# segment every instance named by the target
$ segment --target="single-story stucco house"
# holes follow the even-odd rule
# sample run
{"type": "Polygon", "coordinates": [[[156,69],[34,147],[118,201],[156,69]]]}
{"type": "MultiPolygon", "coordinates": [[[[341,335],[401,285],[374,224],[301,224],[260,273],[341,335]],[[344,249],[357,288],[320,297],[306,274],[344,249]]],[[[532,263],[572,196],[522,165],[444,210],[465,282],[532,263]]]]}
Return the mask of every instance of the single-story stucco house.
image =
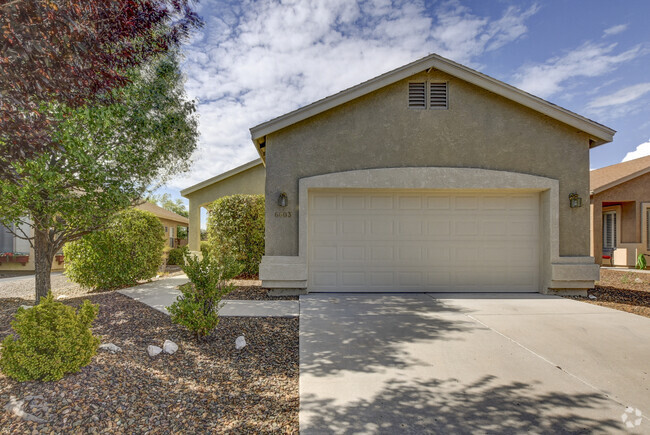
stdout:
{"type": "Polygon", "coordinates": [[[599,264],[628,267],[634,267],[639,254],[650,255],[650,156],[648,156],[590,171],[591,253],[599,264]]]}
{"type": "Polygon", "coordinates": [[[333,292],[545,292],[562,291],[584,293],[599,277],[599,268],[590,254],[589,209],[580,202],[589,197],[589,150],[613,140],[614,130],[438,55],[431,55],[250,129],[251,135],[265,169],[266,222],[265,252],[259,272],[264,287],[333,292]]]}

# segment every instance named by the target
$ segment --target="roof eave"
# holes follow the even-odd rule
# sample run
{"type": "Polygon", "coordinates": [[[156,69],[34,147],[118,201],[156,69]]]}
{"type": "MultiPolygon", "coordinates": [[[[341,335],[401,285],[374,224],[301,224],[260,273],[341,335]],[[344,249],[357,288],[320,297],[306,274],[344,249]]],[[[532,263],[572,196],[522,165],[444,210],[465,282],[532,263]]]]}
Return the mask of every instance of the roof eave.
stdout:
{"type": "Polygon", "coordinates": [[[190,194],[210,185],[231,177],[254,167],[264,163],[262,159],[260,158],[244,164],[238,167],[232,169],[209,179],[196,184],[180,191],[181,196],[185,197],[190,194]]]}

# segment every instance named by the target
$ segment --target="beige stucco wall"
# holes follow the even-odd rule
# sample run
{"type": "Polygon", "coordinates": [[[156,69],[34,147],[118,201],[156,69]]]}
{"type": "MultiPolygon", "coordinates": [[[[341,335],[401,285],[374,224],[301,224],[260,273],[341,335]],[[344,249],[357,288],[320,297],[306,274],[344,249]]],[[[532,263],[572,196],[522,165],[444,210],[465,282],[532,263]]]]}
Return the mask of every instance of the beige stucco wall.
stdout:
{"type": "Polygon", "coordinates": [[[586,200],[589,195],[589,143],[585,134],[513,102],[438,71],[417,75],[269,135],[266,142],[266,256],[298,256],[298,183],[301,178],[335,172],[386,167],[464,167],[509,171],[546,177],[559,180],[559,253],[563,256],[585,256],[589,254],[589,207],[570,209],[568,203],[568,194],[575,191],[586,200]],[[408,80],[447,80],[449,84],[449,110],[415,110],[407,108],[407,92],[408,80]],[[275,211],[282,211],[275,200],[282,191],[287,192],[292,218],[275,217],[275,211]]]}
{"type": "Polygon", "coordinates": [[[163,226],[163,230],[168,229],[164,233],[164,239],[166,243],[165,246],[170,247],[169,241],[170,235],[170,228],[174,227],[174,238],[177,238],[177,226],[187,226],[187,224],[163,218],[158,218],[163,226]]]}
{"type": "Polygon", "coordinates": [[[264,190],[266,174],[266,168],[261,164],[258,165],[212,184],[184,196],[189,199],[189,249],[197,252],[200,248],[200,209],[211,203],[220,197],[236,194],[264,194],[264,190]]]}
{"type": "MultiPolygon", "coordinates": [[[[603,203],[620,203],[621,207],[619,243],[642,243],[642,203],[650,202],[650,173],[648,173],[596,194],[591,198],[592,218],[591,225],[592,229],[591,236],[591,255],[595,257],[598,264],[602,263],[602,217],[603,203]]],[[[633,265],[634,261],[630,260],[628,265],[633,265]]]]}

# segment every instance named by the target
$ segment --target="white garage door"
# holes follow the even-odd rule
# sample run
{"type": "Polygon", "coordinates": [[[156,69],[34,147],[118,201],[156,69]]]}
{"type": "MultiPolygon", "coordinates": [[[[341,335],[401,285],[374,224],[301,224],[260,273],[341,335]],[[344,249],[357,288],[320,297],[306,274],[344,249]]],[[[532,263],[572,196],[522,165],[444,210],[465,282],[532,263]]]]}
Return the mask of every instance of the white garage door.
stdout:
{"type": "Polygon", "coordinates": [[[503,191],[479,192],[475,191],[369,190],[346,189],[314,191],[309,192],[308,242],[309,250],[309,291],[403,291],[536,292],[539,288],[539,194],[503,191]]]}

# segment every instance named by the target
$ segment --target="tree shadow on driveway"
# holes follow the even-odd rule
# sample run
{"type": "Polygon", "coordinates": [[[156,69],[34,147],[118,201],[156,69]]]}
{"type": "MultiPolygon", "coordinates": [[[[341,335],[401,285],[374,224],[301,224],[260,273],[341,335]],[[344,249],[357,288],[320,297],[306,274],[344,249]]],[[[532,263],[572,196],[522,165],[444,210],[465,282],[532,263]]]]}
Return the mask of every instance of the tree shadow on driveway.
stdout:
{"type": "Polygon", "coordinates": [[[609,399],[595,393],[581,394],[568,394],[559,391],[539,393],[534,385],[518,382],[504,383],[494,376],[486,376],[473,383],[465,385],[454,379],[403,381],[393,379],[376,395],[370,399],[363,399],[343,406],[326,399],[318,399],[311,395],[301,396],[301,406],[317,410],[307,423],[301,418],[301,433],[308,434],[333,433],[345,434],[360,433],[412,434],[437,433],[451,434],[478,433],[608,433],[625,430],[619,421],[608,417],[600,409],[605,407],[609,399]]]}
{"type": "Polygon", "coordinates": [[[397,294],[369,295],[364,294],[328,295],[322,294],[300,298],[300,369],[318,377],[331,375],[341,371],[352,371],[367,372],[370,366],[378,370],[382,367],[399,368],[424,364],[403,348],[404,343],[414,344],[436,340],[449,340],[462,339],[462,333],[475,328],[477,324],[464,316],[460,309],[448,306],[424,294],[401,295],[397,294]]]}

